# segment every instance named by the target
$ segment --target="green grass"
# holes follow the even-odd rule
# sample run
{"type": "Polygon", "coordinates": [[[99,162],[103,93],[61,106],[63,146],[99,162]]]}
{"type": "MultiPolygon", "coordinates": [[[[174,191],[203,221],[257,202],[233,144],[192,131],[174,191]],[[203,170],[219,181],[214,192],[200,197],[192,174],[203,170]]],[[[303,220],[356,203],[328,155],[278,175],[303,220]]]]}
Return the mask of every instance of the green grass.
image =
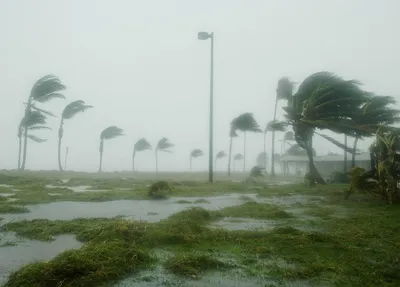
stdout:
{"type": "Polygon", "coordinates": [[[0,214],[13,213],[26,213],[30,212],[28,208],[21,206],[14,205],[10,204],[8,204],[2,203],[4,204],[0,204],[0,214]]]}
{"type": "Polygon", "coordinates": [[[181,204],[190,204],[193,202],[186,200],[177,200],[179,201],[175,201],[174,203],[181,204]]]}
{"type": "Polygon", "coordinates": [[[267,204],[252,202],[248,202],[241,205],[224,208],[220,212],[221,215],[227,217],[241,217],[259,219],[271,219],[288,218],[292,218],[293,216],[275,205],[267,204]]]}

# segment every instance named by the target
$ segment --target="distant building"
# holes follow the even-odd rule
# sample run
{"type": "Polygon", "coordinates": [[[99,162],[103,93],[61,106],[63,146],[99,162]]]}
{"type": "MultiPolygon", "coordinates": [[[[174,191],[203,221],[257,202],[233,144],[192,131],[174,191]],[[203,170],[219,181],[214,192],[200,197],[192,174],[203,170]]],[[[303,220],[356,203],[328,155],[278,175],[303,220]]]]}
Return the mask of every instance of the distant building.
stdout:
{"type": "MultiPolygon", "coordinates": [[[[325,177],[329,176],[335,171],[342,172],[344,165],[344,155],[326,155],[322,156],[314,156],[314,160],[316,168],[320,172],[321,176],[325,177]]],[[[308,170],[308,156],[301,156],[283,155],[280,160],[282,168],[282,172],[286,175],[296,175],[300,170],[303,176],[308,170]]],[[[355,165],[364,169],[369,170],[370,168],[370,156],[369,152],[366,152],[356,155],[355,165]]],[[[349,153],[347,160],[348,171],[351,169],[351,160],[352,156],[349,153]]]]}

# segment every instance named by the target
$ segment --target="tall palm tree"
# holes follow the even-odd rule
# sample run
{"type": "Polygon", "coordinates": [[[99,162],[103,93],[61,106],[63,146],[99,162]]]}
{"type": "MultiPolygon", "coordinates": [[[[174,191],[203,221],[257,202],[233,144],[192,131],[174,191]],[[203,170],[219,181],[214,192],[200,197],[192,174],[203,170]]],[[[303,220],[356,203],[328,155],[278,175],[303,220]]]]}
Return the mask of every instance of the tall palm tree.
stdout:
{"type": "Polygon", "coordinates": [[[84,101],[80,100],[78,100],[68,104],[64,109],[62,113],[61,118],[60,125],[58,133],[58,159],[59,171],[63,171],[63,168],[61,162],[61,146],[64,129],[63,130],[64,121],[72,118],[77,114],[81,112],[83,112],[82,113],[88,109],[93,108],[94,107],[90,105],[86,105],[84,101]]]}
{"type": "Polygon", "coordinates": [[[238,161],[243,160],[244,158],[242,154],[239,153],[234,156],[233,170],[235,171],[235,162],[238,161]]]}
{"type": "Polygon", "coordinates": [[[199,149],[195,149],[191,151],[190,156],[190,173],[192,170],[192,158],[196,158],[204,155],[203,151],[199,149]]]}
{"type": "MultiPolygon", "coordinates": [[[[278,101],[281,100],[291,100],[293,94],[294,84],[293,82],[288,79],[290,78],[284,77],[280,79],[279,79],[276,91],[276,95],[273,121],[276,122],[276,117],[278,101]]],[[[275,131],[278,131],[276,130],[272,130],[272,140],[271,147],[272,151],[271,154],[274,155],[275,153],[275,131]]],[[[272,160],[271,165],[271,176],[275,178],[275,168],[274,170],[275,160],[273,155],[271,159],[272,160]]]]}
{"type": "Polygon", "coordinates": [[[124,130],[116,126],[109,126],[109,127],[103,130],[100,135],[100,142],[99,149],[100,157],[99,172],[103,171],[102,170],[102,162],[104,146],[104,140],[114,139],[114,138],[125,135],[124,134],[124,130]]]}
{"type": "Polygon", "coordinates": [[[231,164],[232,150],[233,138],[238,136],[236,132],[231,125],[229,136],[230,138],[229,152],[228,163],[228,176],[232,175],[231,174],[231,164]]]}
{"type": "Polygon", "coordinates": [[[135,157],[137,152],[139,152],[147,150],[151,150],[152,146],[151,145],[145,138],[141,138],[135,143],[133,152],[132,161],[132,171],[136,170],[135,169],[135,164],[134,166],[135,161],[135,157]]]}
{"type": "Polygon", "coordinates": [[[32,111],[29,115],[28,117],[24,117],[22,118],[18,127],[18,138],[19,142],[18,157],[18,169],[20,169],[21,165],[21,160],[22,142],[22,138],[25,133],[24,134],[24,129],[27,125],[28,126],[28,130],[27,137],[36,142],[40,143],[45,141],[47,140],[41,139],[33,135],[29,134],[29,131],[39,130],[43,130],[46,129],[51,130],[49,127],[45,126],[47,121],[47,119],[45,115],[38,111],[32,111]]]}
{"type": "Polygon", "coordinates": [[[217,160],[220,159],[221,159],[227,156],[226,152],[224,151],[220,151],[216,154],[215,163],[215,170],[217,170],[217,160]]]}
{"type": "Polygon", "coordinates": [[[166,137],[164,137],[158,141],[155,151],[156,165],[156,172],[158,172],[158,151],[166,152],[170,153],[172,151],[168,150],[173,147],[174,147],[174,143],[173,145],[166,137]]]}
{"type": "Polygon", "coordinates": [[[245,172],[246,154],[246,133],[249,132],[253,132],[257,133],[262,132],[252,113],[243,113],[237,117],[232,120],[231,125],[231,129],[236,131],[237,130],[243,132],[244,138],[244,144],[243,163],[243,172],[245,172]]]}
{"type": "Polygon", "coordinates": [[[344,80],[330,72],[319,72],[311,75],[303,81],[295,95],[290,99],[288,107],[283,108],[286,112],[286,117],[292,125],[295,136],[296,142],[307,151],[307,155],[309,159],[310,184],[319,183],[325,184],[324,180],[320,175],[317,170],[314,163],[312,149],[312,140],[316,129],[327,129],[337,133],[341,133],[349,135],[354,135],[360,128],[354,122],[354,111],[367,101],[368,97],[368,93],[360,89],[358,81],[352,80],[344,80]]]}
{"type": "MultiPolygon", "coordinates": [[[[273,121],[268,122],[264,131],[264,151],[266,155],[266,138],[268,130],[273,132],[273,138],[274,136],[276,131],[280,131],[282,132],[286,130],[286,125],[288,125],[284,122],[279,121],[275,120],[271,120],[273,121]]],[[[275,176],[275,159],[273,156],[271,159],[271,176],[275,176]]],[[[271,154],[275,154],[275,140],[274,140],[271,146],[271,154]]]]}
{"type": "MultiPolygon", "coordinates": [[[[66,85],[62,84],[59,78],[53,75],[46,75],[38,80],[33,86],[27,101],[25,111],[25,117],[28,119],[33,110],[38,111],[44,114],[53,115],[49,112],[44,110],[37,107],[37,103],[44,103],[56,98],[64,99],[65,98],[60,92],[66,89],[66,85]]],[[[27,150],[28,128],[28,121],[26,121],[23,128],[23,132],[24,142],[22,162],[20,169],[23,170],[25,169],[26,161],[27,150]]]]}

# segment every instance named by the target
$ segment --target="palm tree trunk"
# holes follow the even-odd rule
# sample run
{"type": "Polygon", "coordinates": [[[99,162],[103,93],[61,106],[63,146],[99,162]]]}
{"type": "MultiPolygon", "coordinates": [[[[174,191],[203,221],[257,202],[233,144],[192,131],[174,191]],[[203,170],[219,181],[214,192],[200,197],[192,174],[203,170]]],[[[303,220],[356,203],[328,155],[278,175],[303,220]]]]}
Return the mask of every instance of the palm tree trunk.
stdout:
{"type": "Polygon", "coordinates": [[[215,173],[217,170],[217,158],[215,160],[214,167],[215,173]]]}
{"type": "Polygon", "coordinates": [[[60,125],[58,133],[58,161],[59,171],[62,172],[63,170],[61,160],[61,145],[63,134],[63,119],[61,119],[60,125]]]}
{"type": "Polygon", "coordinates": [[[156,166],[156,171],[158,174],[158,152],[157,147],[155,151],[156,166]]]}
{"type": "Polygon", "coordinates": [[[346,173],[347,171],[347,160],[348,162],[347,157],[347,135],[344,135],[344,143],[345,147],[344,154],[344,160],[343,173],[346,173]]]}
{"type": "Polygon", "coordinates": [[[68,151],[68,147],[66,147],[65,157],[64,166],[64,170],[67,170],[67,165],[68,151]]]}
{"type": "Polygon", "coordinates": [[[243,171],[245,174],[246,168],[246,132],[244,132],[244,144],[243,159],[243,171]]]}
{"type": "Polygon", "coordinates": [[[134,148],[132,159],[132,171],[135,171],[135,163],[134,165],[135,161],[136,149],[134,148]]]}
{"type": "Polygon", "coordinates": [[[351,167],[354,168],[355,166],[355,161],[356,153],[357,145],[359,138],[360,137],[355,137],[355,139],[353,145],[352,152],[353,150],[352,157],[352,163],[351,167]]]}
{"type": "MultiPolygon", "coordinates": [[[[27,146],[28,140],[27,142],[28,136],[28,124],[29,120],[27,120],[25,121],[24,130],[24,141],[23,154],[21,168],[22,172],[25,169],[27,152],[27,146]]],[[[32,102],[31,96],[28,101],[27,106],[25,110],[25,115],[26,119],[28,119],[30,115],[32,102]]]]}
{"type": "Polygon", "coordinates": [[[264,135],[264,147],[263,145],[264,151],[264,166],[266,172],[267,165],[267,161],[266,146],[266,139],[267,133],[265,130],[264,135]]]}
{"type": "Polygon", "coordinates": [[[228,176],[232,175],[231,174],[231,161],[232,151],[232,147],[233,137],[230,137],[230,144],[229,151],[228,166],[228,176]]]}
{"type": "MultiPolygon", "coordinates": [[[[272,133],[272,141],[271,150],[272,148],[271,155],[271,177],[276,177],[275,172],[275,162],[274,157],[275,151],[274,153],[275,147],[275,130],[273,130],[272,133]]],[[[276,97],[276,100],[274,110],[274,117],[273,119],[275,122],[276,118],[277,108],[278,101],[278,97],[276,97]]]]}
{"type": "Polygon", "coordinates": [[[233,172],[235,172],[235,162],[236,162],[234,158],[233,165],[233,172]]]}
{"type": "Polygon", "coordinates": [[[192,156],[190,156],[190,172],[192,172],[192,156]]]}
{"type": "Polygon", "coordinates": [[[310,186],[315,185],[315,183],[324,184],[326,184],[325,181],[319,173],[315,166],[315,164],[313,158],[312,138],[312,134],[311,134],[308,139],[307,150],[306,148],[308,158],[309,160],[309,171],[310,179],[309,177],[310,182],[310,186]]]}
{"type": "Polygon", "coordinates": [[[22,135],[21,135],[17,138],[19,138],[19,142],[18,157],[18,170],[20,169],[21,163],[21,157],[22,141],[22,135]]]}
{"type": "Polygon", "coordinates": [[[101,139],[99,148],[100,158],[99,168],[98,172],[102,172],[102,163],[103,151],[103,147],[104,143],[103,139],[101,139]]]}

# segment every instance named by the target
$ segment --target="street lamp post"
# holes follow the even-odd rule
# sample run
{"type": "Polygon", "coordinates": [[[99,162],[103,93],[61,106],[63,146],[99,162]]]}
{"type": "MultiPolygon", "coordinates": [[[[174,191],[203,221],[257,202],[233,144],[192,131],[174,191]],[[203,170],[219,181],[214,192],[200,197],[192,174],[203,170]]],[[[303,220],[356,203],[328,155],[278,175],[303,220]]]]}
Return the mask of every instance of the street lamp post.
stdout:
{"type": "Polygon", "coordinates": [[[210,75],[210,105],[209,126],[209,182],[212,183],[213,181],[213,72],[214,50],[214,34],[212,31],[211,33],[205,32],[198,32],[198,39],[200,40],[204,40],[211,39],[211,54],[210,75]]]}

